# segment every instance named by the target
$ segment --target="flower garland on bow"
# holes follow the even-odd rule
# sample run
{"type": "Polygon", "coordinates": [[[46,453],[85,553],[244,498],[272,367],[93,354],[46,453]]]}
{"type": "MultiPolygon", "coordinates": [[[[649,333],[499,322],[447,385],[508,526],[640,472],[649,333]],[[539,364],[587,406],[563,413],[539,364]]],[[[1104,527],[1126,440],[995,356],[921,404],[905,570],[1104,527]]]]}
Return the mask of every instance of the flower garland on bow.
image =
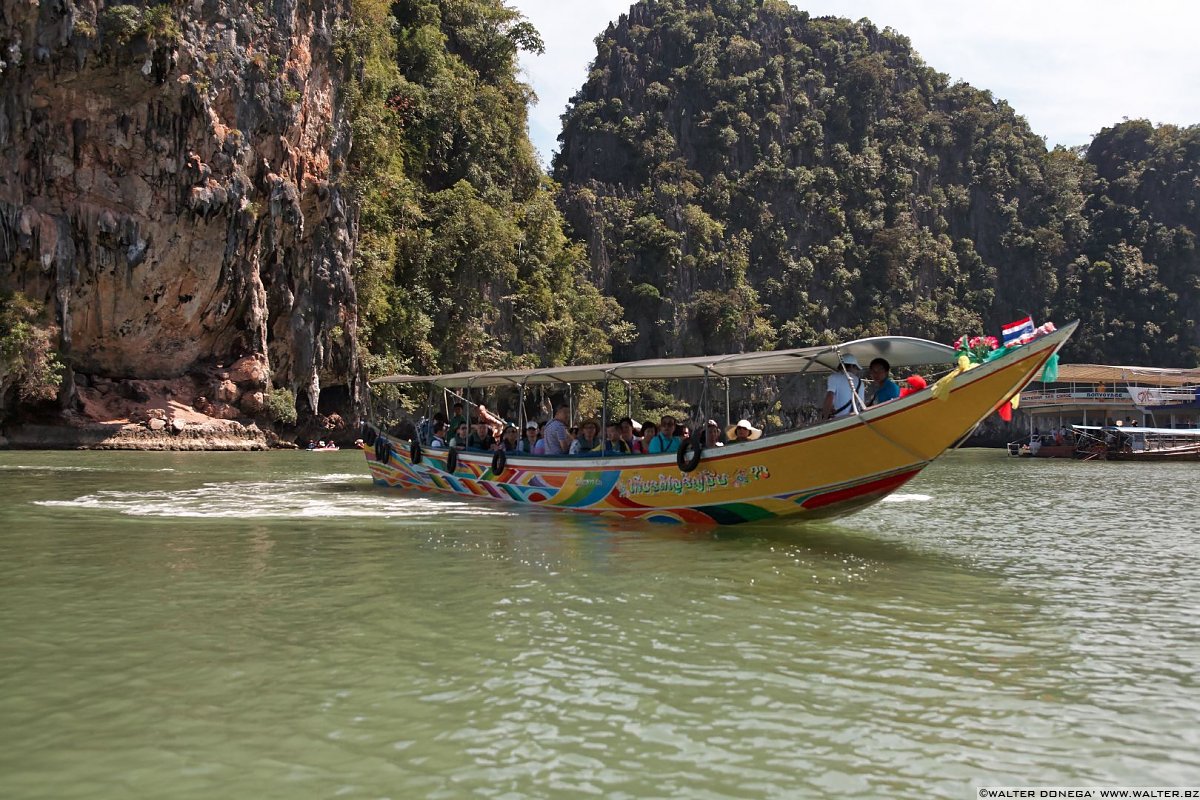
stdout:
{"type": "MultiPolygon", "coordinates": [[[[996,337],[987,335],[968,338],[965,334],[953,343],[956,353],[956,367],[934,384],[931,393],[935,398],[945,401],[949,399],[951,385],[956,377],[982,364],[988,363],[1057,329],[1053,322],[1048,322],[1035,329],[1033,335],[1018,343],[1003,346],[996,337]]],[[[1019,390],[997,406],[996,411],[1005,422],[1011,421],[1012,411],[1019,406],[1020,394],[1019,390]]],[[[1042,383],[1052,383],[1058,378],[1058,355],[1053,353],[1047,361],[1041,376],[1042,383]]]]}

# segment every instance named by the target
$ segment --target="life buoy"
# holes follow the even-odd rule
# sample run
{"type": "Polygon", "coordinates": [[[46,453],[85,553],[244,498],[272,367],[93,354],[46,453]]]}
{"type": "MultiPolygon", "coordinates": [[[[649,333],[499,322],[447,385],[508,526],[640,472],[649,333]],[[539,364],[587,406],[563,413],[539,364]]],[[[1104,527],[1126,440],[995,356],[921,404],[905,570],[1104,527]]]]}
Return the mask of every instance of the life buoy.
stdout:
{"type": "Polygon", "coordinates": [[[505,470],[507,458],[506,453],[502,448],[494,452],[491,467],[493,475],[498,475],[505,470]]]}
{"type": "Polygon", "coordinates": [[[385,435],[379,435],[376,440],[375,445],[375,460],[380,463],[387,464],[390,458],[391,452],[390,443],[385,435]]]}
{"type": "Polygon", "coordinates": [[[458,449],[451,447],[447,456],[446,465],[446,472],[452,474],[456,471],[458,460],[458,449]]]}
{"type": "Polygon", "coordinates": [[[419,442],[416,438],[412,438],[410,445],[410,450],[409,454],[411,463],[415,465],[420,464],[422,460],[422,449],[419,442]]]}
{"type": "Polygon", "coordinates": [[[690,437],[683,440],[677,453],[677,466],[682,472],[689,473],[695,470],[698,466],[701,460],[703,447],[703,440],[698,437],[690,437]],[[689,447],[692,451],[692,455],[689,459],[688,455],[689,447]]]}

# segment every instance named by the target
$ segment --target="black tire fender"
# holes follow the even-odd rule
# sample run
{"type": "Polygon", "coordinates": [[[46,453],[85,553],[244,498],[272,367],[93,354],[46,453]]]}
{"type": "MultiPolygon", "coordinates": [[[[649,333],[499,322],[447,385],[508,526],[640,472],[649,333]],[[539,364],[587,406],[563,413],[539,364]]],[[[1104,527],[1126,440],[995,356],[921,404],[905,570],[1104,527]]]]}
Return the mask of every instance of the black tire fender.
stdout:
{"type": "Polygon", "coordinates": [[[375,460],[382,464],[387,464],[390,459],[391,451],[390,443],[385,435],[380,434],[375,441],[375,460]]]}
{"type": "Polygon", "coordinates": [[[452,474],[455,472],[458,464],[458,450],[452,446],[449,450],[446,461],[446,472],[452,474]]]}
{"type": "Polygon", "coordinates": [[[695,437],[689,437],[683,441],[677,453],[677,465],[680,470],[685,473],[689,473],[695,470],[698,466],[702,457],[703,443],[702,439],[695,437]],[[692,456],[688,456],[689,448],[692,452],[692,456]]]}
{"type": "Polygon", "coordinates": [[[413,466],[421,463],[423,456],[421,445],[418,440],[415,438],[411,440],[409,454],[413,466]]]}
{"type": "Polygon", "coordinates": [[[491,467],[493,475],[500,475],[506,468],[507,457],[506,452],[502,449],[494,451],[491,467]]]}

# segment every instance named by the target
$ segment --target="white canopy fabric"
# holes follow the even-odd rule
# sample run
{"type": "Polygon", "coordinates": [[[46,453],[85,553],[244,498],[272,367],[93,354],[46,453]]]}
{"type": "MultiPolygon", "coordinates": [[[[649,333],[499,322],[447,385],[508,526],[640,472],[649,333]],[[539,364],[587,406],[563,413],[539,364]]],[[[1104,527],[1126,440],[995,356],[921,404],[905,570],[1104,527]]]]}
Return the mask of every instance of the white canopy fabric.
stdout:
{"type": "Polygon", "coordinates": [[[840,356],[853,355],[864,369],[876,356],[886,359],[894,369],[917,366],[948,364],[955,360],[955,350],[949,346],[926,340],[908,337],[875,337],[837,345],[725,355],[661,359],[594,365],[455,373],[443,375],[392,375],[371,380],[372,384],[432,384],[441,388],[451,389],[570,383],[696,378],[723,378],[806,373],[814,374],[827,373],[838,369],[840,356]]]}

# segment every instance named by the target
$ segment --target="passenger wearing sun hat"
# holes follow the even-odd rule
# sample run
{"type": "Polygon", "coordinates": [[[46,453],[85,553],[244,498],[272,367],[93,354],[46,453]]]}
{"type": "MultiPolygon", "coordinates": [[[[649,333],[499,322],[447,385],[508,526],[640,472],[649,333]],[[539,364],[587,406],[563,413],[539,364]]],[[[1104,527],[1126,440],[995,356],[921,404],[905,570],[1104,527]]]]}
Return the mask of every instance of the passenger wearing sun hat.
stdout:
{"type": "Polygon", "coordinates": [[[865,406],[865,384],[860,375],[861,369],[855,356],[848,354],[840,357],[840,366],[831,373],[827,381],[827,390],[822,409],[822,417],[827,418],[839,418],[858,413],[858,409],[865,406]],[[854,399],[857,395],[857,405],[854,399]]]}
{"type": "Polygon", "coordinates": [[[763,431],[755,427],[746,419],[740,419],[737,424],[729,427],[726,432],[727,436],[731,443],[755,440],[761,437],[763,431]]]}

